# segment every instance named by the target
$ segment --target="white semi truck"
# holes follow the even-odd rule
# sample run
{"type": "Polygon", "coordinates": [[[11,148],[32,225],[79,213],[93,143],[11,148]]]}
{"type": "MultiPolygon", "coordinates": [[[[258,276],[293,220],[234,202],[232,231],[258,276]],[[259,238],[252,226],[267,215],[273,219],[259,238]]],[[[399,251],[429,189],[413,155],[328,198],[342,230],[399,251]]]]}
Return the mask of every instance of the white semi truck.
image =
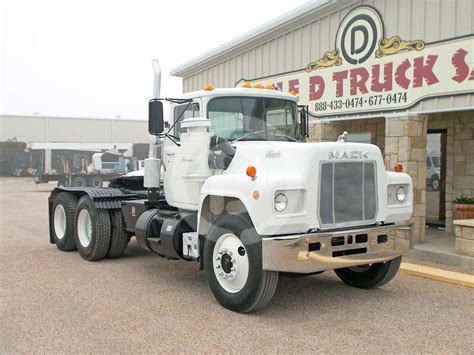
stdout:
{"type": "Polygon", "coordinates": [[[395,230],[409,226],[397,224],[412,217],[412,180],[406,173],[385,171],[382,155],[378,146],[345,142],[343,135],[336,143],[303,143],[308,131],[307,110],[297,106],[297,96],[271,89],[255,88],[207,89],[186,94],[178,99],[162,99],[159,94],[160,72],[158,63],[154,61],[155,75],[154,97],[149,103],[150,156],[145,162],[144,176],[121,177],[111,182],[108,188],[79,187],[58,187],[53,190],[49,199],[50,239],[60,250],[78,250],[82,258],[90,261],[122,256],[131,237],[135,236],[140,246],[162,257],[200,262],[215,298],[225,307],[236,312],[249,313],[263,307],[269,303],[275,291],[280,273],[295,274],[312,274],[334,269],[339,278],[350,286],[367,289],[380,286],[391,280],[399,269],[402,254],[410,249],[410,240],[395,230]],[[169,101],[171,127],[163,134],[163,100],[169,101]],[[162,146],[160,159],[156,154],[158,144],[162,146]]]}

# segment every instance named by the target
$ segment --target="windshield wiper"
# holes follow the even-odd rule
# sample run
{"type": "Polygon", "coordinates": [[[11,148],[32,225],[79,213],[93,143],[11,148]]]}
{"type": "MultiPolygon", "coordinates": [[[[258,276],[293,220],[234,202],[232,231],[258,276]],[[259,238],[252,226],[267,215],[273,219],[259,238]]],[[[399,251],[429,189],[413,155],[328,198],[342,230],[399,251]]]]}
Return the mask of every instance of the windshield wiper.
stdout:
{"type": "Polygon", "coordinates": [[[251,135],[256,134],[262,133],[266,131],[264,130],[259,130],[261,131],[250,132],[240,137],[233,140],[232,141],[232,142],[236,142],[241,140],[251,135]]]}
{"type": "MultiPolygon", "coordinates": [[[[267,134],[276,137],[285,138],[291,141],[298,142],[298,140],[288,135],[275,133],[267,132],[267,134]]],[[[256,134],[263,133],[266,131],[264,130],[259,130],[261,131],[250,132],[236,139],[232,140],[232,142],[236,142],[241,140],[251,135],[256,134]]]]}
{"type": "Polygon", "coordinates": [[[275,137],[279,137],[288,139],[295,142],[297,142],[299,141],[295,138],[288,135],[282,134],[268,133],[268,134],[273,136],[275,137]]]}

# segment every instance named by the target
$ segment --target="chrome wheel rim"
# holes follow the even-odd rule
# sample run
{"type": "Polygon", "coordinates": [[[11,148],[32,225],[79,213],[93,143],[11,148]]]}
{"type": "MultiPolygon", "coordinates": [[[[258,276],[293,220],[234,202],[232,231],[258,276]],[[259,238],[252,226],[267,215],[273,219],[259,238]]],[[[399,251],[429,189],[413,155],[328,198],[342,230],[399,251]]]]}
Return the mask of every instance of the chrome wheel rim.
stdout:
{"type": "Polygon", "coordinates": [[[77,231],[79,239],[80,244],[84,247],[88,247],[90,244],[92,237],[92,222],[90,214],[88,210],[86,209],[82,209],[79,214],[77,224],[77,231]]]}
{"type": "Polygon", "coordinates": [[[247,281],[249,273],[249,262],[247,252],[244,245],[238,237],[231,233],[225,233],[216,242],[213,252],[213,269],[217,280],[222,288],[229,293],[237,293],[243,289],[247,281]]]}
{"type": "Polygon", "coordinates": [[[66,215],[64,207],[60,204],[59,204],[55,207],[54,214],[54,229],[56,236],[60,240],[64,238],[66,230],[66,215]]]}

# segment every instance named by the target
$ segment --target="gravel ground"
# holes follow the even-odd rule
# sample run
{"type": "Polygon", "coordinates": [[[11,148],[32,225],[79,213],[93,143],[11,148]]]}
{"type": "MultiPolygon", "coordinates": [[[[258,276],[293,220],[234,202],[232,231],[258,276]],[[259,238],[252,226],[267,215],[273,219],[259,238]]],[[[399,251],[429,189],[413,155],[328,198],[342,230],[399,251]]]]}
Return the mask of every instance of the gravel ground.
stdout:
{"type": "Polygon", "coordinates": [[[61,252],[48,242],[47,213],[47,197],[54,184],[35,186],[29,178],[0,178],[0,353],[143,352],[255,352],[408,353],[472,353],[473,342],[474,297],[471,289],[400,274],[389,284],[380,289],[368,291],[351,288],[339,281],[332,272],[304,278],[281,278],[274,298],[266,309],[250,315],[235,314],[221,307],[214,299],[196,262],[168,261],[141,250],[133,241],[122,259],[96,262],[84,262],[77,252],[61,252]]]}

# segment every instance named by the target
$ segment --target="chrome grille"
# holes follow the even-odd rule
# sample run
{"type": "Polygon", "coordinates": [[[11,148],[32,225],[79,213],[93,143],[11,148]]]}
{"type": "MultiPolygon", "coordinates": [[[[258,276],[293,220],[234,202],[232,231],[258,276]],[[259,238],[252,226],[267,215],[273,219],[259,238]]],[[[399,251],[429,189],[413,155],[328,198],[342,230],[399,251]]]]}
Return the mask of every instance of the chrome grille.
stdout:
{"type": "Polygon", "coordinates": [[[323,227],[342,225],[370,223],[375,220],[377,204],[376,175],[375,163],[370,161],[358,162],[326,162],[322,163],[320,176],[319,213],[320,222],[323,227]]]}

